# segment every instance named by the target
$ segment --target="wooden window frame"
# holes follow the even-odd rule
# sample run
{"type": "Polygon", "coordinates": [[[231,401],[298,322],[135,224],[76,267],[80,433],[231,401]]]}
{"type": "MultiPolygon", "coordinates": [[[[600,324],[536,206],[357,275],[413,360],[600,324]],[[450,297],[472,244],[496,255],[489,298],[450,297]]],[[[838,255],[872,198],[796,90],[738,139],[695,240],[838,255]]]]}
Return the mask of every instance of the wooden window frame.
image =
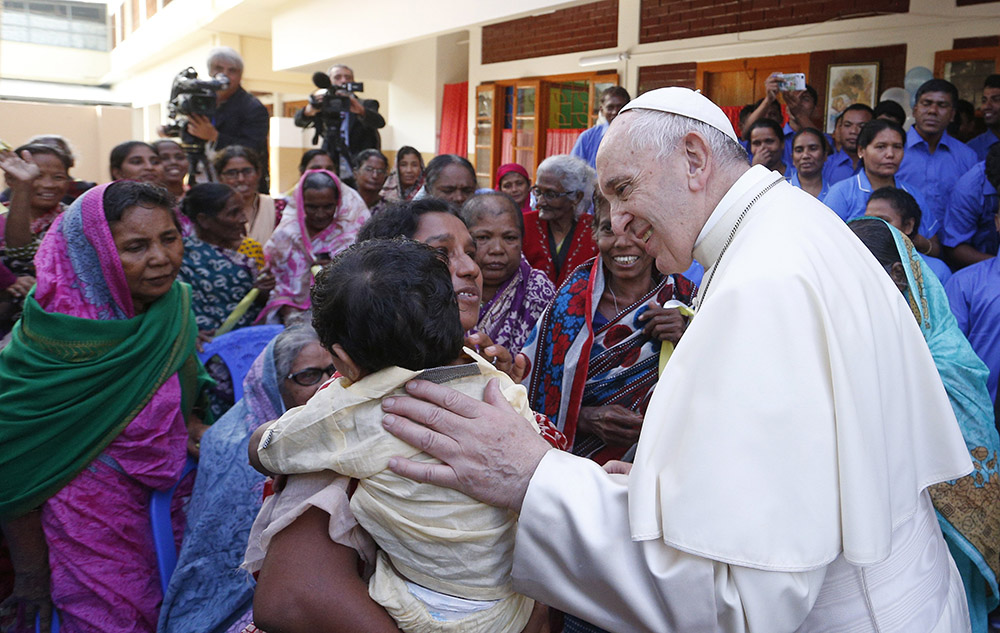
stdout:
{"type": "MultiPolygon", "coordinates": [[[[531,147],[514,145],[512,154],[516,162],[517,149],[533,151],[533,163],[529,171],[534,174],[546,151],[546,139],[548,128],[549,104],[549,85],[553,84],[586,80],[589,84],[588,99],[588,128],[596,123],[597,115],[589,109],[594,97],[595,83],[612,83],[620,86],[620,77],[617,71],[593,71],[556,75],[534,76],[514,79],[485,82],[477,86],[477,108],[473,118],[474,125],[479,122],[478,109],[478,96],[481,90],[492,88],[494,92],[492,128],[492,145],[490,149],[490,165],[486,167],[476,164],[477,176],[481,178],[488,176],[491,188],[503,152],[502,143],[505,92],[508,87],[514,87],[515,100],[518,88],[532,87],[536,89],[534,121],[535,137],[531,147]]],[[[516,143],[516,117],[513,129],[516,143]]],[[[486,146],[479,146],[474,140],[474,147],[478,149],[486,146]]],[[[477,158],[477,152],[473,152],[473,158],[477,158]]]]}

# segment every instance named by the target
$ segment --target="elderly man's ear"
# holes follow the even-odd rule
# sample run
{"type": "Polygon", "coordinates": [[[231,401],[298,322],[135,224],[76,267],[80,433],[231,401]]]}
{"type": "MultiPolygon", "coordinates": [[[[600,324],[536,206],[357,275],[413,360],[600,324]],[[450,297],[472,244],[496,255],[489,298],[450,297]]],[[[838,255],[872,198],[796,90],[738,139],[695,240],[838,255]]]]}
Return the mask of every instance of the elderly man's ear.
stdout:
{"type": "Polygon", "coordinates": [[[687,165],[688,184],[691,191],[703,191],[706,187],[708,176],[710,172],[709,163],[711,153],[705,138],[695,132],[690,132],[683,137],[684,155],[687,165]]]}

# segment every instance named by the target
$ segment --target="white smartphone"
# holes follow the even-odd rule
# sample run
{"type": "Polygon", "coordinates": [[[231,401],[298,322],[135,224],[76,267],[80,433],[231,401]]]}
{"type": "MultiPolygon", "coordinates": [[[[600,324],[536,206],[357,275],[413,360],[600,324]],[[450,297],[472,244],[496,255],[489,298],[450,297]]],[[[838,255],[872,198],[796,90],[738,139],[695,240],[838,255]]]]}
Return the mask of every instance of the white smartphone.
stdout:
{"type": "Polygon", "coordinates": [[[783,73],[778,74],[779,84],[779,90],[783,92],[806,90],[805,75],[802,73],[783,73]]]}

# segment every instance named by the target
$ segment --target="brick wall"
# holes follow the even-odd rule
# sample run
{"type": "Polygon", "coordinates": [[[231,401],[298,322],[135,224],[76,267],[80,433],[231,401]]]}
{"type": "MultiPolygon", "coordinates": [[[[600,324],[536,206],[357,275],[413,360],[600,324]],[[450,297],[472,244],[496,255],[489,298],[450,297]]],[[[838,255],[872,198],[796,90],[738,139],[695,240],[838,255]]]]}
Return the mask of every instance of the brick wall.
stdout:
{"type": "MultiPolygon", "coordinates": [[[[647,43],[795,25],[817,23],[839,18],[857,17],[883,13],[906,13],[909,9],[909,0],[656,0],[641,0],[639,43],[647,43]]],[[[970,3],[977,0],[963,0],[970,3]]]]}
{"type": "Polygon", "coordinates": [[[638,95],[660,87],[679,86],[695,89],[697,64],[692,62],[652,66],[643,66],[638,69],[638,95]]]}
{"type": "Polygon", "coordinates": [[[556,11],[549,14],[519,19],[485,26],[482,33],[482,60],[484,64],[607,48],[617,46],[618,13],[618,0],[603,0],[556,11]]]}

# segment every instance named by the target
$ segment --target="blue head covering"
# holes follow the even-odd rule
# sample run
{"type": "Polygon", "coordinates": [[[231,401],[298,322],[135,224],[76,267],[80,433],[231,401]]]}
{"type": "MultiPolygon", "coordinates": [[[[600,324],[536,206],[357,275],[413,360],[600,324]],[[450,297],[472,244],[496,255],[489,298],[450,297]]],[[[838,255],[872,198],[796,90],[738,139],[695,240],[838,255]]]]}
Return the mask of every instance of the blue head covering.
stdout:
{"type": "Polygon", "coordinates": [[[1000,474],[998,470],[998,454],[1000,443],[994,421],[993,405],[986,384],[989,371],[959,328],[942,285],[906,236],[880,218],[863,217],[849,223],[880,222],[891,231],[906,276],[908,288],[906,297],[930,350],[971,455],[974,471],[963,478],[934,485],[929,490],[944,535],[965,583],[974,631],[986,631],[986,614],[1000,603],[997,581],[1000,552],[1000,474]]]}
{"type": "Polygon", "coordinates": [[[259,425],[279,418],[285,409],[278,385],[274,356],[275,339],[271,341],[253,364],[244,381],[244,397],[204,434],[202,438],[197,476],[188,511],[186,532],[176,569],[171,579],[161,608],[158,631],[190,631],[223,632],[251,609],[255,582],[248,573],[240,569],[252,524],[261,506],[265,478],[248,464],[247,449],[250,436],[259,425]]]}

